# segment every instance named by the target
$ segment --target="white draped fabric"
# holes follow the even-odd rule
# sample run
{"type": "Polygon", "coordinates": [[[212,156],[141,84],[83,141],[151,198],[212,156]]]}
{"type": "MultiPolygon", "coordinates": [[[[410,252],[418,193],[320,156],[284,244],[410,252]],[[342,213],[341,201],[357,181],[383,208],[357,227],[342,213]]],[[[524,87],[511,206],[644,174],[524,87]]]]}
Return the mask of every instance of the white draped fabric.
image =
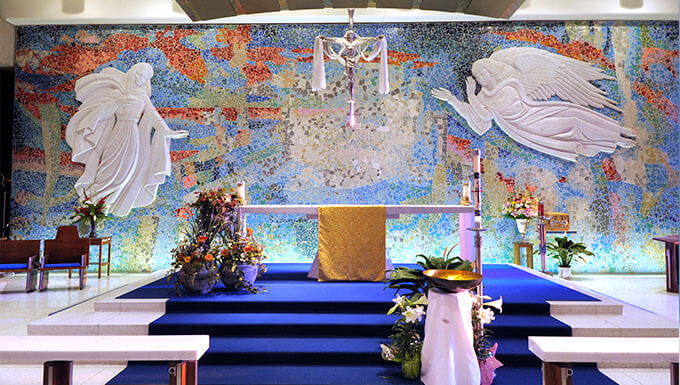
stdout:
{"type": "Polygon", "coordinates": [[[366,55],[361,46],[361,38],[356,42],[358,53],[356,57],[342,57],[343,48],[337,52],[332,49],[331,44],[338,43],[338,39],[332,39],[321,36],[317,36],[315,39],[313,61],[312,90],[315,91],[326,88],[325,70],[324,63],[324,54],[333,60],[339,61],[343,66],[346,61],[353,61],[352,66],[362,59],[368,61],[372,61],[376,56],[380,55],[379,70],[378,92],[386,95],[389,91],[389,78],[388,69],[387,46],[386,38],[383,36],[378,37],[370,53],[366,55]]]}
{"type": "Polygon", "coordinates": [[[480,384],[481,379],[479,366],[473,346],[473,335],[471,314],[472,306],[472,299],[469,292],[465,291],[460,293],[448,293],[432,288],[428,294],[428,303],[425,327],[425,336],[421,356],[421,381],[426,385],[463,385],[480,384]]]}

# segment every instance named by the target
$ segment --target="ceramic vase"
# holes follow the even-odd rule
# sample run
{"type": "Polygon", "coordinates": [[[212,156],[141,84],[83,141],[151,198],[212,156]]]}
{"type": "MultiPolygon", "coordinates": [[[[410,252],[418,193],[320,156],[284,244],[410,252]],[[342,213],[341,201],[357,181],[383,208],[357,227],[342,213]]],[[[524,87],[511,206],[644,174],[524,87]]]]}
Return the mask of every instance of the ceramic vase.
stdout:
{"type": "Polygon", "coordinates": [[[560,265],[559,270],[559,277],[565,279],[570,279],[571,277],[571,267],[561,267],[560,265]]]}
{"type": "Polygon", "coordinates": [[[177,274],[177,278],[185,292],[191,294],[195,293],[202,294],[206,294],[212,291],[213,288],[217,282],[217,267],[213,265],[205,265],[195,272],[190,266],[186,265],[181,268],[177,274]]]}
{"type": "Polygon", "coordinates": [[[421,358],[419,353],[410,359],[402,360],[401,363],[402,373],[405,378],[410,379],[414,379],[419,377],[420,374],[421,358]]]}
{"type": "Polygon", "coordinates": [[[235,271],[232,271],[232,265],[223,264],[220,271],[220,277],[226,289],[231,290],[236,290],[243,287],[243,282],[252,285],[256,280],[259,270],[257,265],[242,264],[237,266],[235,271]]]}
{"type": "Polygon", "coordinates": [[[515,219],[517,228],[521,236],[522,243],[525,239],[525,235],[527,231],[528,225],[530,219],[515,219]]]}
{"type": "Polygon", "coordinates": [[[96,221],[95,217],[91,217],[89,218],[90,226],[90,232],[88,236],[90,238],[97,238],[96,230],[96,221]]]}

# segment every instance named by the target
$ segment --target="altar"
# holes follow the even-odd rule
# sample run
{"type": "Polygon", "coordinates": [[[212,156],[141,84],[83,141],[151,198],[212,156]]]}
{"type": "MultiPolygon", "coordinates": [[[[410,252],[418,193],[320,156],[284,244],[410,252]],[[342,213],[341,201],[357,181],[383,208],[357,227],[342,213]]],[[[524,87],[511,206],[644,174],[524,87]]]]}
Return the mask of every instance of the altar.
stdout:
{"type": "MultiPolygon", "coordinates": [[[[460,239],[460,258],[464,260],[475,261],[474,242],[474,233],[469,231],[464,231],[465,229],[474,227],[474,206],[454,205],[384,205],[386,219],[399,219],[401,215],[455,214],[458,214],[458,219],[460,239]]],[[[330,205],[243,205],[240,209],[243,216],[247,214],[299,215],[303,215],[310,220],[318,220],[320,207],[330,205]]],[[[361,207],[366,205],[332,205],[338,207],[361,207]]]]}

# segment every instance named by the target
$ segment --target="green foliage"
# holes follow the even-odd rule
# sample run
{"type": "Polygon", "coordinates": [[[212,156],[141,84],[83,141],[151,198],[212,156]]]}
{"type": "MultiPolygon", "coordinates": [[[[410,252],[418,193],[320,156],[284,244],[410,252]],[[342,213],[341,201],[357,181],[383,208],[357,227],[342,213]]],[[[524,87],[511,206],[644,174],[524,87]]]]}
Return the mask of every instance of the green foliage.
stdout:
{"type": "Polygon", "coordinates": [[[579,260],[583,262],[587,262],[583,256],[593,256],[594,254],[586,249],[586,245],[583,243],[577,243],[569,240],[567,236],[562,237],[556,237],[554,242],[547,243],[546,247],[549,256],[557,260],[560,267],[570,267],[573,261],[579,260]]]}
{"type": "Polygon", "coordinates": [[[462,260],[460,257],[450,257],[451,252],[455,246],[446,249],[441,257],[429,257],[422,254],[416,255],[417,263],[423,270],[416,268],[398,267],[392,270],[388,271],[388,278],[385,282],[386,288],[395,289],[398,295],[401,290],[410,298],[417,294],[426,294],[431,285],[425,278],[422,271],[435,269],[440,270],[448,269],[472,271],[473,266],[471,262],[462,260]]]}

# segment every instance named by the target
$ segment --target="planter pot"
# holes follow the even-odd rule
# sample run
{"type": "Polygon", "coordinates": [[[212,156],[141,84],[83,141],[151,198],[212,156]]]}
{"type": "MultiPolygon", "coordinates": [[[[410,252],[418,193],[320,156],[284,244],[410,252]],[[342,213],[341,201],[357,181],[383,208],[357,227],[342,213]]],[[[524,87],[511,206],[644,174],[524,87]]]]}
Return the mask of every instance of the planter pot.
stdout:
{"type": "Polygon", "coordinates": [[[565,279],[570,279],[571,277],[571,267],[561,267],[560,265],[559,270],[559,277],[565,279]]]}
{"type": "Polygon", "coordinates": [[[524,238],[528,228],[529,219],[515,219],[517,228],[521,236],[521,240],[524,241],[524,238]]]}
{"type": "Polygon", "coordinates": [[[250,265],[244,264],[237,266],[235,271],[232,271],[232,265],[222,265],[220,272],[220,277],[226,289],[231,290],[236,290],[244,287],[244,283],[252,286],[256,279],[259,271],[258,265],[250,265]]]}
{"type": "Polygon", "coordinates": [[[402,360],[401,363],[402,373],[405,378],[410,379],[414,379],[419,377],[420,373],[421,359],[420,354],[418,354],[412,358],[408,360],[402,360]]]}
{"type": "Polygon", "coordinates": [[[217,282],[218,271],[216,265],[206,265],[201,267],[198,271],[193,271],[193,269],[186,266],[182,267],[177,274],[177,278],[183,289],[186,293],[193,293],[206,294],[212,291],[213,288],[217,282]]]}

